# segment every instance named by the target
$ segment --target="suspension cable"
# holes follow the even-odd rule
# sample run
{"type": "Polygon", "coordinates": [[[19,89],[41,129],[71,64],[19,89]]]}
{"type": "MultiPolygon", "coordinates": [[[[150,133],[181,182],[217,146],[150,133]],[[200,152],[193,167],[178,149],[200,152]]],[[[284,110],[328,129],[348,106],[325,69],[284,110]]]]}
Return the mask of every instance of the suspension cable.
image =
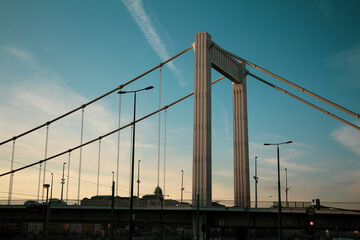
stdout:
{"type": "Polygon", "coordinates": [[[49,121],[34,128],[24,132],[20,134],[2,142],[0,142],[0,145],[2,145],[9,142],[13,140],[13,138],[19,138],[24,136],[41,128],[59,120],[77,111],[82,109],[86,106],[90,105],[120,89],[128,85],[142,77],[148,74],[171,61],[183,54],[192,49],[193,48],[192,46],[188,48],[179,53],[163,62],[142,74],[141,74],[129,81],[104,94],[80,106],[60,116],[49,121]]]}
{"type": "MultiPolygon", "coordinates": [[[[82,144],[74,147],[70,149],[59,153],[42,160],[22,167],[2,174],[0,174],[0,177],[8,175],[28,168],[42,163],[58,157],[87,145],[91,144],[99,139],[100,138],[98,137],[82,144]]],[[[186,99],[194,94],[194,92],[191,93],[175,101],[170,104],[163,107],[136,120],[135,119],[135,123],[137,123],[150,117],[154,115],[160,111],[162,111],[186,99]]],[[[105,134],[101,136],[100,137],[103,138],[107,137],[130,126],[133,126],[134,122],[131,122],[123,126],[105,134]]],[[[221,77],[213,81],[211,84],[214,84],[225,78],[224,76],[221,77]]]]}
{"type": "Polygon", "coordinates": [[[287,84],[301,91],[326,103],[343,111],[355,117],[360,119],[360,115],[335,103],[320,96],[287,80],[261,67],[256,65],[249,61],[223,49],[219,46],[213,42],[213,46],[217,48],[231,56],[249,65],[254,68],[263,72],[287,84]]]}
{"type": "MultiPolygon", "coordinates": [[[[27,164],[21,162],[15,161],[14,160],[14,164],[22,165],[23,166],[27,166],[27,164]]],[[[48,173],[51,172],[55,175],[59,175],[61,178],[62,173],[50,171],[51,170],[47,170],[48,173]]],[[[93,184],[95,185],[97,183],[92,181],[82,179],[81,181],[93,184]]],[[[11,159],[1,158],[0,156],[0,160],[4,160],[10,162],[11,162],[11,159]]],[[[103,187],[111,188],[111,186],[106,185],[102,184],[98,184],[103,187]]],[[[70,178],[76,180],[79,178],[75,177],[69,177],[71,176],[67,177],[70,179],[70,178]]],[[[69,150],[66,152],[69,153],[70,156],[71,151],[69,150]]],[[[124,190],[119,190],[124,192],[126,191],[124,190]]],[[[34,168],[38,169],[35,165],[34,168]]],[[[14,192],[12,192],[12,195],[14,195],[14,192]]],[[[7,192],[2,192],[5,193],[9,193],[7,192]]],[[[31,196],[35,196],[37,195],[33,195],[31,196]]]]}
{"type": "Polygon", "coordinates": [[[247,74],[258,80],[280,91],[302,102],[324,113],[346,124],[358,130],[360,130],[360,127],[349,122],[317,106],[297,96],[292,94],[281,88],[259,77],[249,72],[247,74]]]}

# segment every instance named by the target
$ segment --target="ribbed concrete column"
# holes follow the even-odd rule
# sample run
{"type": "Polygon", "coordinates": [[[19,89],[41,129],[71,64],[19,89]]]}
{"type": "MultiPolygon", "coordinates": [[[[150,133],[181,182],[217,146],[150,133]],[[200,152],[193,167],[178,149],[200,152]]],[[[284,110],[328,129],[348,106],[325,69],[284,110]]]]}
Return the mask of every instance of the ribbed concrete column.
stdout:
{"type": "Polygon", "coordinates": [[[193,155],[193,182],[192,197],[193,205],[197,206],[197,198],[199,195],[199,206],[211,206],[212,195],[211,174],[211,56],[211,36],[205,32],[200,32],[195,35],[195,59],[194,82],[194,110],[193,155]]]}
{"type": "Polygon", "coordinates": [[[250,207],[250,193],[249,170],[248,136],[247,109],[246,79],[245,70],[245,64],[242,64],[242,72],[241,77],[242,79],[241,84],[233,83],[233,132],[234,154],[234,194],[235,206],[244,207],[250,207]]]}

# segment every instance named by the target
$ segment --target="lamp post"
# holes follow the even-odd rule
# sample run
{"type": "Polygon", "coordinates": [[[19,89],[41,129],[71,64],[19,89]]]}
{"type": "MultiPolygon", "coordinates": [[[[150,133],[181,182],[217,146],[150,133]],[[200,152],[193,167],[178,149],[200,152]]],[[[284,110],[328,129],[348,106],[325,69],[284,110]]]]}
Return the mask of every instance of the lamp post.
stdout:
{"type": "Polygon", "coordinates": [[[132,149],[132,155],[131,170],[131,174],[130,201],[130,207],[129,226],[129,240],[132,240],[133,228],[133,197],[134,171],[135,151],[135,131],[136,111],[136,93],[141,91],[153,89],[155,87],[151,86],[150,86],[145,88],[132,91],[118,91],[118,94],[134,93],[134,101],[133,106],[134,104],[133,117],[133,129],[132,136],[133,134],[132,149]]]}
{"type": "Polygon", "coordinates": [[[257,156],[255,156],[255,176],[253,177],[255,181],[255,208],[259,207],[258,206],[257,195],[257,186],[259,177],[258,179],[257,174],[257,156]]]}
{"type": "Polygon", "coordinates": [[[182,169],[181,171],[182,175],[181,186],[181,204],[183,201],[183,192],[185,188],[183,186],[183,175],[184,171],[182,169]]]}
{"type": "Polygon", "coordinates": [[[45,222],[44,239],[45,240],[47,239],[48,232],[47,230],[49,219],[49,213],[50,209],[49,207],[48,196],[50,184],[43,184],[43,188],[47,190],[46,197],[46,209],[45,222]]]}
{"type": "Polygon", "coordinates": [[[285,183],[286,187],[285,189],[286,197],[286,207],[288,207],[288,191],[289,189],[287,183],[287,168],[285,168],[286,177],[285,181],[286,179],[285,183]]]}
{"type": "Polygon", "coordinates": [[[61,188],[61,202],[63,199],[63,187],[65,183],[64,174],[64,169],[66,164],[64,161],[63,166],[62,176],[61,183],[62,187],[61,188]]]}
{"type": "Polygon", "coordinates": [[[53,191],[53,173],[51,173],[51,182],[50,187],[51,185],[50,197],[50,201],[52,199],[53,191]]]}
{"type": "Polygon", "coordinates": [[[112,170],[112,186],[111,191],[112,189],[111,207],[111,211],[110,228],[110,240],[113,240],[113,229],[114,229],[113,227],[114,223],[113,225],[114,219],[114,198],[115,184],[114,177],[114,173],[112,170]]]}
{"type": "Polygon", "coordinates": [[[140,174],[140,164],[141,160],[138,160],[138,172],[137,187],[137,196],[139,200],[139,185],[141,181],[140,180],[140,176],[139,178],[140,174]]]}
{"type": "Polygon", "coordinates": [[[292,141],[286,141],[288,142],[276,143],[267,143],[263,144],[266,146],[275,145],[277,146],[277,161],[278,179],[278,239],[281,240],[282,238],[282,226],[281,209],[281,199],[280,182],[280,166],[279,149],[279,145],[288,144],[292,143],[292,141]]]}

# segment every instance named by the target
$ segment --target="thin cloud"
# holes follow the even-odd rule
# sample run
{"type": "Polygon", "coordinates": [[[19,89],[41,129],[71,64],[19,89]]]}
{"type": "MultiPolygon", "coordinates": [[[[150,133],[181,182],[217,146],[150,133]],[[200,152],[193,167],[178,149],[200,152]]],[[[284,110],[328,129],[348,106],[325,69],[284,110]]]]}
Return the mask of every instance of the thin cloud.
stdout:
{"type": "Polygon", "coordinates": [[[4,46],[3,48],[8,52],[13,55],[19,59],[28,63],[32,65],[36,64],[32,57],[31,54],[26,51],[22,49],[20,49],[14,46],[4,46]]]}
{"type": "MultiPolygon", "coordinates": [[[[292,148],[288,147],[282,151],[281,155],[281,167],[284,168],[289,168],[295,171],[300,172],[320,172],[324,171],[323,167],[315,163],[308,163],[301,159],[306,159],[308,156],[308,152],[312,147],[302,143],[293,143],[296,144],[296,148],[292,148]],[[303,148],[305,149],[300,149],[303,148]]],[[[273,157],[269,158],[262,158],[261,161],[272,165],[277,165],[277,161],[275,149],[270,150],[272,151],[273,157]]],[[[266,150],[269,151],[269,149],[266,150]]]]}
{"type": "Polygon", "coordinates": [[[262,186],[261,189],[268,191],[275,192],[277,189],[277,185],[264,185],[266,186],[262,186]]]}
{"type": "Polygon", "coordinates": [[[226,170],[221,170],[217,171],[214,171],[213,174],[219,176],[228,178],[232,178],[234,173],[232,172],[234,171],[226,170]]]}
{"type": "Polygon", "coordinates": [[[347,126],[344,126],[332,132],[331,136],[338,142],[340,143],[358,156],[360,157],[360,135],[358,131],[354,131],[354,130],[347,126]]]}
{"type": "Polygon", "coordinates": [[[308,171],[315,172],[322,172],[325,170],[320,167],[317,168],[306,165],[305,163],[301,165],[293,163],[286,162],[281,165],[285,168],[289,168],[295,171],[304,172],[310,172],[308,171]]]}
{"type": "MultiPolygon", "coordinates": [[[[163,61],[171,57],[170,56],[167,50],[165,45],[159,35],[155,29],[154,25],[150,18],[147,14],[144,8],[143,4],[141,0],[121,0],[125,5],[138,25],[145,36],[148,42],[161,59],[163,61]]],[[[184,86],[185,82],[182,80],[183,78],[181,73],[172,61],[166,64],[169,68],[177,78],[179,86],[184,86]]]]}
{"type": "MultiPolygon", "coordinates": [[[[8,74],[8,79],[3,88],[0,88],[0,99],[1,103],[0,128],[4,140],[40,124],[74,108],[89,100],[72,90],[57,73],[43,66],[36,61],[36,57],[17,47],[2,47],[15,59],[24,61],[26,67],[31,67],[21,77],[7,73],[7,68],[0,68],[1,74],[8,74]]],[[[49,128],[49,136],[48,157],[79,144],[80,134],[81,111],[51,124],[49,128]]],[[[85,108],[84,133],[84,142],[97,137],[117,127],[117,114],[112,111],[106,102],[97,102],[85,108]]],[[[44,158],[45,128],[19,139],[16,143],[15,161],[14,168],[21,167],[25,164],[32,163],[44,158]]],[[[94,169],[97,169],[98,141],[83,147],[83,159],[81,196],[94,196],[93,183],[87,184],[88,179],[94,179],[94,169]]],[[[100,183],[110,182],[108,173],[114,172],[117,149],[117,139],[115,135],[102,139],[101,152],[101,170],[100,183]]],[[[127,189],[128,184],[130,141],[130,130],[121,133],[120,160],[121,164],[119,189],[127,189]]],[[[14,192],[30,193],[36,196],[37,188],[37,177],[32,181],[25,181],[30,174],[36,176],[38,175],[38,165],[37,168],[30,168],[16,173],[16,186],[14,186],[14,192]]],[[[146,159],[155,159],[156,148],[151,144],[149,144],[147,135],[138,134],[137,145],[142,148],[138,153],[139,158],[146,155],[146,159]]],[[[64,155],[47,162],[47,169],[56,172],[63,162],[68,161],[68,156],[64,155]]],[[[72,177],[77,177],[79,150],[74,150],[71,155],[71,169],[72,177]]],[[[11,159],[11,143],[0,146],[2,158],[11,159]]],[[[78,181],[72,180],[70,188],[70,198],[75,198],[78,181]]],[[[1,178],[0,183],[1,191],[7,191],[8,178],[1,178]]],[[[0,165],[0,173],[9,171],[11,163],[0,165]]],[[[21,73],[23,67],[15,64],[13,68],[21,73]]],[[[146,129],[151,129],[145,125],[154,124],[147,121],[141,124],[146,129]]],[[[45,178],[51,177],[49,172],[45,178]]],[[[101,193],[108,189],[100,189],[101,193]]]]}
{"type": "Polygon", "coordinates": [[[221,124],[222,122],[224,132],[227,140],[232,140],[232,136],[231,136],[229,131],[230,131],[230,119],[228,110],[224,107],[223,103],[217,98],[215,96],[214,100],[216,104],[216,108],[218,108],[221,113],[220,115],[221,117],[221,124]]]}
{"type": "Polygon", "coordinates": [[[355,87],[360,87],[359,81],[358,80],[360,76],[359,63],[360,65],[360,46],[358,45],[351,48],[347,49],[346,49],[332,56],[325,60],[325,63],[328,67],[330,69],[339,75],[340,76],[336,79],[339,80],[351,82],[351,84],[357,86],[355,87]]]}
{"type": "MultiPolygon", "coordinates": [[[[0,91],[0,113],[0,129],[4,140],[36,126],[76,107],[89,100],[70,88],[59,74],[36,61],[36,57],[17,47],[2,48],[9,53],[9,57],[25,62],[25,64],[14,64],[11,69],[15,69],[22,76],[8,74],[8,68],[0,67],[0,73],[8,76],[8,80],[0,91]],[[24,73],[22,72],[24,65],[27,69],[24,73]]],[[[150,119],[141,124],[142,131],[138,131],[136,143],[137,147],[136,157],[143,160],[142,184],[141,190],[143,194],[153,192],[156,181],[157,169],[155,164],[157,157],[157,146],[153,144],[152,137],[156,131],[152,126],[157,125],[150,119]]],[[[80,140],[81,110],[61,120],[51,124],[49,128],[49,142],[47,156],[53,155],[78,145],[80,140]]],[[[107,101],[101,101],[85,108],[84,131],[84,142],[97,137],[117,127],[117,114],[107,101]]],[[[191,155],[179,151],[169,145],[167,151],[166,194],[172,196],[178,196],[178,189],[173,186],[178,186],[179,178],[179,169],[184,169],[189,175],[184,175],[184,185],[188,180],[187,189],[191,189],[191,155]]],[[[21,167],[25,164],[29,164],[44,158],[44,149],[46,129],[44,128],[20,139],[16,142],[15,161],[14,168],[21,167]]],[[[82,153],[83,164],[81,176],[82,181],[81,188],[81,197],[89,197],[94,195],[94,175],[96,177],[99,146],[98,141],[84,147],[82,153]]],[[[111,172],[116,168],[117,134],[101,139],[100,193],[105,194],[109,192],[108,188],[101,186],[111,181],[111,172]]],[[[129,186],[130,160],[130,128],[121,132],[120,152],[119,189],[122,195],[126,195],[129,186]]],[[[13,193],[20,192],[36,196],[37,190],[37,179],[39,166],[17,172],[13,193]],[[32,181],[25,181],[29,175],[35,176],[32,181]]],[[[76,199],[79,158],[79,149],[71,152],[71,161],[69,193],[70,198],[76,199]]],[[[10,164],[12,144],[0,145],[0,161],[5,163],[0,166],[0,173],[10,171],[10,164]]],[[[67,154],[47,162],[47,170],[46,179],[49,180],[51,171],[55,173],[61,171],[62,163],[68,161],[67,154]]],[[[0,183],[0,190],[6,194],[9,178],[1,178],[0,183]]],[[[191,198],[191,191],[185,194],[185,198],[191,198]]],[[[191,131],[191,129],[182,129],[182,134],[191,131]]],[[[160,182],[162,185],[163,177],[161,172],[160,182]]],[[[123,121],[127,123],[125,114],[123,121]]],[[[0,197],[4,196],[0,192],[0,197]]]]}
{"type": "MultiPolygon", "coordinates": [[[[300,164],[298,164],[289,162],[289,160],[284,157],[281,160],[281,167],[284,168],[290,168],[295,171],[304,172],[310,172],[308,171],[315,172],[321,172],[325,170],[320,167],[320,165],[318,168],[311,166],[304,164],[306,163],[300,164]]],[[[266,158],[262,161],[272,165],[277,165],[277,159],[275,158],[266,158]]]]}

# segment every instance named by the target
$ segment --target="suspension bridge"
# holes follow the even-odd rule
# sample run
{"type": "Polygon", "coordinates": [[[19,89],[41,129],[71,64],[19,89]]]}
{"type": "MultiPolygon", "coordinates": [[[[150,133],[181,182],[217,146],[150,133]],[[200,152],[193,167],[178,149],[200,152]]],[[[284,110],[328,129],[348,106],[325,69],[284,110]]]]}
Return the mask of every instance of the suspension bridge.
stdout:
{"type": "MultiPolygon", "coordinates": [[[[281,77],[239,56],[224,49],[214,42],[209,34],[205,32],[198,32],[195,37],[195,42],[186,49],[138,76],[87,102],[40,125],[0,142],[0,146],[11,145],[11,162],[9,170],[0,174],[0,178],[9,177],[7,205],[12,205],[14,184],[17,174],[31,168],[38,167],[37,182],[37,192],[32,194],[39,201],[43,202],[46,197],[45,186],[49,181],[47,163],[61,157],[66,157],[67,161],[62,165],[62,190],[61,199],[69,204],[69,191],[77,193],[76,204],[80,205],[83,196],[83,165],[83,151],[86,146],[97,143],[97,186],[96,195],[99,195],[99,177],[101,168],[102,142],[112,136],[117,136],[116,162],[114,168],[113,177],[115,196],[119,196],[120,140],[120,132],[132,127],[131,141],[133,149],[136,145],[135,125],[153,116],[158,116],[158,136],[157,187],[160,187],[160,164],[161,154],[164,154],[164,183],[162,187],[165,191],[166,137],[166,120],[167,110],[191,96],[194,100],[193,145],[192,194],[191,205],[209,209],[212,205],[212,193],[211,118],[211,86],[219,81],[227,79],[232,82],[233,106],[233,144],[234,166],[234,207],[239,207],[245,209],[251,208],[250,195],[249,155],[248,144],[247,100],[246,81],[250,77],[259,81],[341,122],[359,131],[360,127],[312,103],[301,98],[254,74],[252,70],[258,70],[290,86],[348,114],[358,119],[360,118],[358,114],[281,77]],[[162,104],[161,99],[161,69],[167,64],[191,50],[194,50],[194,92],[170,103],[162,104]],[[136,91],[127,91],[133,83],[151,73],[159,69],[159,100],[158,109],[145,115],[135,118],[135,111],[136,101],[134,101],[134,120],[121,125],[121,93],[136,92],[140,90],[147,90],[151,88],[140,89],[136,91]],[[110,96],[119,94],[119,107],[118,126],[114,129],[88,141],[84,141],[84,125],[86,121],[86,110],[96,103],[101,101],[110,96]],[[79,113],[81,114],[79,143],[78,144],[52,155],[48,155],[49,141],[49,130],[56,127],[56,123],[79,113]],[[44,141],[44,157],[16,169],[13,164],[22,159],[17,159],[16,153],[21,146],[21,139],[31,134],[35,134],[45,129],[46,133],[44,141]],[[165,115],[164,134],[164,153],[160,151],[161,113],[165,115]],[[224,76],[213,81],[210,74],[212,68],[224,76]],[[79,153],[78,165],[75,169],[71,162],[74,158],[75,150],[79,153]],[[69,180],[77,179],[77,189],[69,189],[69,180]],[[76,177],[70,176],[71,170],[77,169],[78,173],[76,177]]],[[[134,160],[131,167],[134,172],[134,160]]],[[[136,152],[132,152],[132,158],[136,152]]]]}

